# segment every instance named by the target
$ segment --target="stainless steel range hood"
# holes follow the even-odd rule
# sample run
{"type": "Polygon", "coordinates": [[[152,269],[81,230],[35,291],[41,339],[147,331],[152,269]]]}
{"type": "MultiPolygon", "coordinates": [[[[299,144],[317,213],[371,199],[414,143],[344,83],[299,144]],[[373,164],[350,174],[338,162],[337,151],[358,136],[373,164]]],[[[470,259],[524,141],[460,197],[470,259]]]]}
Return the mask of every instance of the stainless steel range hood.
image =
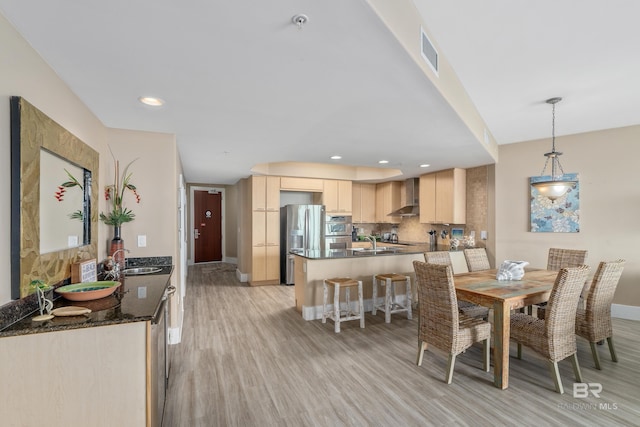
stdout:
{"type": "Polygon", "coordinates": [[[419,214],[419,178],[412,178],[405,181],[406,199],[407,205],[388,214],[388,216],[401,216],[405,217],[418,216],[419,214]]]}

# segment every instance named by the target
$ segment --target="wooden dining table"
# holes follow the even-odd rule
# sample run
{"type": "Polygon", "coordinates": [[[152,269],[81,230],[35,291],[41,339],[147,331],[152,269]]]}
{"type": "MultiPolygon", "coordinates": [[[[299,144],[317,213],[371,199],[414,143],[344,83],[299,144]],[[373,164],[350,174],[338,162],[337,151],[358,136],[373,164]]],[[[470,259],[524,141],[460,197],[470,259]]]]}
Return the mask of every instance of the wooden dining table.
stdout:
{"type": "Polygon", "coordinates": [[[493,329],[494,383],[496,387],[503,389],[508,388],[509,366],[510,314],[512,310],[548,301],[552,288],[559,271],[532,269],[525,269],[525,276],[520,280],[500,281],[496,279],[497,269],[453,275],[457,298],[493,309],[493,329]]]}

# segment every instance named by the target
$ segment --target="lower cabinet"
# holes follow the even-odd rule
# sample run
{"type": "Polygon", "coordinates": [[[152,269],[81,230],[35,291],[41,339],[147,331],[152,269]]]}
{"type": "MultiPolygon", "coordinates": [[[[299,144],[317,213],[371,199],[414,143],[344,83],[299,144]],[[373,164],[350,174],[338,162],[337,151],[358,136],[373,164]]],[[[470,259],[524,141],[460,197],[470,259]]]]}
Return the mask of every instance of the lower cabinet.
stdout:
{"type": "Polygon", "coordinates": [[[264,245],[262,246],[254,246],[252,249],[252,275],[250,285],[272,284],[276,284],[280,283],[280,245],[264,245]]]}
{"type": "Polygon", "coordinates": [[[0,417],[2,425],[101,426],[161,426],[164,403],[164,365],[162,353],[165,327],[159,323],[151,326],[151,322],[140,321],[128,323],[0,338],[0,375],[3,385],[0,389],[0,417]]]}

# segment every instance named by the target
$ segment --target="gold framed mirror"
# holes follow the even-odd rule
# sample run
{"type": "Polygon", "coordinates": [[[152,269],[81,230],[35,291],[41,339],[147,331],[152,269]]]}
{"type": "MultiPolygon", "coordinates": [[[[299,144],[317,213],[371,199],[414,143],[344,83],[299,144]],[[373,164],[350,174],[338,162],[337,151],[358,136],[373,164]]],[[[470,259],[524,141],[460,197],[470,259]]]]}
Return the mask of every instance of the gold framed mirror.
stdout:
{"type": "MultiPolygon", "coordinates": [[[[32,280],[42,280],[52,285],[69,278],[71,264],[78,261],[97,257],[97,210],[91,208],[91,203],[98,200],[99,153],[94,150],[21,97],[11,97],[11,177],[11,295],[14,300],[30,294],[29,286],[32,280]],[[81,237],[76,232],[66,235],[67,243],[42,246],[56,248],[45,253],[41,251],[41,238],[53,234],[41,229],[41,215],[51,215],[52,208],[45,212],[41,209],[41,158],[44,151],[73,166],[71,175],[82,173],[82,177],[75,177],[82,188],[83,196],[82,206],[69,206],[71,212],[81,211],[83,224],[81,237]]],[[[42,221],[42,224],[54,224],[64,221],[77,221],[77,218],[63,216],[52,221],[42,221]]],[[[46,176],[51,176],[52,171],[45,171],[46,176]]]]}

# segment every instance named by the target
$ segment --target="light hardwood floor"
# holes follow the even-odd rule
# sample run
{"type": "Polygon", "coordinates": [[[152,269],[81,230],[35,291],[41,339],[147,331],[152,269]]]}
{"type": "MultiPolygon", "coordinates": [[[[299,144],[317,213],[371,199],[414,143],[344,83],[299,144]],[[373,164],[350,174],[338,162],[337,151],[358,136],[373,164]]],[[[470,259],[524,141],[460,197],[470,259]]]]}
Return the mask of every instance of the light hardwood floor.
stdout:
{"type": "Polygon", "coordinates": [[[619,363],[612,363],[606,346],[599,346],[603,371],[594,368],[588,343],[578,337],[579,360],[585,382],[603,384],[600,397],[574,398],[572,394],[574,377],[569,360],[559,363],[566,394],[557,394],[545,361],[526,349],[522,360],[515,359],[515,345],[511,344],[510,387],[501,391],[492,385],[493,374],[482,371],[481,347],[473,347],[457,358],[452,385],[444,384],[446,356],[436,350],[426,351],[422,368],[416,366],[417,342],[417,314],[412,321],[400,314],[393,315],[391,324],[384,324],[384,313],[366,314],[366,329],[360,329],[357,321],[343,323],[339,334],[334,334],[332,322],[304,321],[294,308],[294,287],[278,286],[249,287],[237,281],[232,265],[208,264],[189,267],[182,344],[171,346],[171,370],[165,413],[165,427],[200,426],[497,426],[505,425],[560,426],[640,426],[640,322],[614,319],[614,335],[619,363]]]}

